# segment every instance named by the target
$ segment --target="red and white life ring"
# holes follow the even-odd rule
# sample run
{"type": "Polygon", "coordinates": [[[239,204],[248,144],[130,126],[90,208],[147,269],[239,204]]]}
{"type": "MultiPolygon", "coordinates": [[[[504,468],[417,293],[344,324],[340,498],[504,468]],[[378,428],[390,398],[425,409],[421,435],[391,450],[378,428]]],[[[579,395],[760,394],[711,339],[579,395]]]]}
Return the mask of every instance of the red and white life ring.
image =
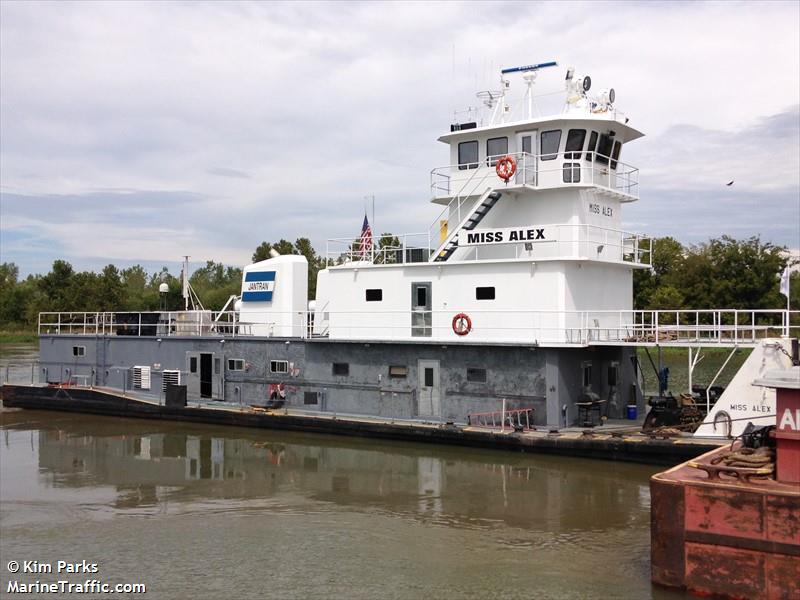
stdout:
{"type": "Polygon", "coordinates": [[[472,323],[470,317],[464,313],[458,313],[453,317],[452,324],[452,328],[455,333],[460,336],[465,336],[472,330],[472,323]]]}
{"type": "Polygon", "coordinates": [[[507,183],[516,172],[517,168],[517,162],[513,156],[507,155],[497,161],[496,166],[496,174],[507,183]]]}
{"type": "Polygon", "coordinates": [[[273,401],[276,400],[283,400],[286,398],[285,385],[283,382],[278,384],[269,384],[268,393],[268,399],[273,401]]]}

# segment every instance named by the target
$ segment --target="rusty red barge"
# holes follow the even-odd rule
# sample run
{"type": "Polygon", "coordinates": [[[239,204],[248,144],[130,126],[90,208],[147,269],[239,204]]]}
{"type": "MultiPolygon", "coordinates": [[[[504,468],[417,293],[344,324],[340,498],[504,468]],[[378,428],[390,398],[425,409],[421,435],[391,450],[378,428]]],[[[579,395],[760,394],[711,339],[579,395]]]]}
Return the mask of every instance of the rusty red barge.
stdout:
{"type": "Polygon", "coordinates": [[[663,586],[682,588],[699,595],[728,598],[800,599],[800,367],[795,366],[788,370],[770,372],[753,384],[776,388],[777,395],[777,428],[772,433],[775,443],[774,460],[759,463],[758,457],[770,456],[772,449],[742,449],[742,442],[713,450],[695,459],[653,476],[651,480],[651,551],[652,581],[663,586]],[[753,461],[751,465],[734,462],[737,455],[753,461]]]}

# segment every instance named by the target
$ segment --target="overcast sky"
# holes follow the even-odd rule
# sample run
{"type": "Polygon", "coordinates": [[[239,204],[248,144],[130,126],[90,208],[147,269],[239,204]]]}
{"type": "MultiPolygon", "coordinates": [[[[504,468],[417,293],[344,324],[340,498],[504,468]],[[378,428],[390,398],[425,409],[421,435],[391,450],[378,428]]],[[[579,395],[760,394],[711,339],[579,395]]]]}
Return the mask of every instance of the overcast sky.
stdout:
{"type": "MultiPolygon", "coordinates": [[[[97,269],[108,263],[174,268],[184,253],[195,263],[214,260],[233,265],[246,264],[258,243],[307,236],[322,253],[327,238],[357,236],[363,219],[365,195],[376,195],[376,231],[425,231],[439,211],[428,203],[431,168],[449,163],[446,145],[434,141],[448,129],[454,112],[476,104],[475,91],[497,87],[498,68],[557,59],[560,67],[541,74],[536,90],[543,94],[561,90],[567,65],[592,76],[596,88],[614,86],[619,107],[646,136],[625,147],[623,160],[641,168],[641,201],[624,207],[623,220],[627,229],[693,244],[726,233],[742,239],[753,235],[792,248],[800,247],[800,17],[798,2],[708,3],[344,3],[0,2],[0,260],[17,262],[22,273],[46,272],[55,258],[67,259],[78,269],[97,269]]],[[[540,102],[545,109],[562,98],[551,94],[540,102]]]]}

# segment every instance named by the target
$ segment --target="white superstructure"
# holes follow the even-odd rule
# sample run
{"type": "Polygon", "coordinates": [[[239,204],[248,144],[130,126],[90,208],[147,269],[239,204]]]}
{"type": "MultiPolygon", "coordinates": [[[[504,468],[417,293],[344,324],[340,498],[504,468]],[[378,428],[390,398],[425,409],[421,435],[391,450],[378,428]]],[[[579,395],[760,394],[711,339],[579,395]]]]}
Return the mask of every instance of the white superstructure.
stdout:
{"type": "Polygon", "coordinates": [[[533,116],[532,76],[548,63],[504,71],[500,92],[490,96],[487,105],[493,112],[488,124],[479,127],[476,122],[456,124],[438,140],[450,146],[450,164],[431,171],[431,201],[444,209],[425,234],[399,235],[399,244],[377,250],[344,240],[337,251],[334,239],[328,243],[338,260],[319,274],[314,331],[334,339],[407,340],[549,344],[573,343],[578,331],[586,330],[587,311],[593,311],[588,325],[599,330],[619,327],[621,316],[632,310],[632,270],[650,267],[650,239],[621,229],[622,205],[638,200],[638,170],[620,161],[623,145],[642,136],[613,106],[613,90],[591,98],[589,79],[568,74],[566,110],[549,118],[533,116]],[[523,117],[512,121],[504,98],[511,84],[506,75],[521,71],[528,86],[523,117]]]}

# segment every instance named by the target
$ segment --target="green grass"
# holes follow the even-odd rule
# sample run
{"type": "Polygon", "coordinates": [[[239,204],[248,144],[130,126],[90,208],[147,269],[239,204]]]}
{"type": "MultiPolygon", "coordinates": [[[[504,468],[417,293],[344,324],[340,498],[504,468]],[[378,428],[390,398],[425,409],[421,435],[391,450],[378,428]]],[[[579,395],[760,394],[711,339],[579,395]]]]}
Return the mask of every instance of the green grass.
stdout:
{"type": "MultiPolygon", "coordinates": [[[[662,348],[662,357],[663,365],[669,367],[670,371],[669,380],[669,390],[676,395],[688,391],[688,348],[662,348]]],[[[701,351],[702,359],[696,366],[693,373],[693,383],[705,386],[709,385],[732,351],[730,348],[706,348],[701,351]]],[[[751,349],[737,349],[732,357],[713,385],[727,386],[735,374],[750,354],[751,349]]],[[[646,395],[655,395],[658,391],[658,382],[644,348],[640,348],[637,352],[645,382],[644,389],[646,395]]],[[[658,349],[650,348],[650,355],[658,367],[658,349]]]]}
{"type": "Polygon", "coordinates": [[[31,330],[13,329],[15,330],[0,330],[0,344],[30,344],[38,342],[38,336],[35,331],[31,330]]]}

